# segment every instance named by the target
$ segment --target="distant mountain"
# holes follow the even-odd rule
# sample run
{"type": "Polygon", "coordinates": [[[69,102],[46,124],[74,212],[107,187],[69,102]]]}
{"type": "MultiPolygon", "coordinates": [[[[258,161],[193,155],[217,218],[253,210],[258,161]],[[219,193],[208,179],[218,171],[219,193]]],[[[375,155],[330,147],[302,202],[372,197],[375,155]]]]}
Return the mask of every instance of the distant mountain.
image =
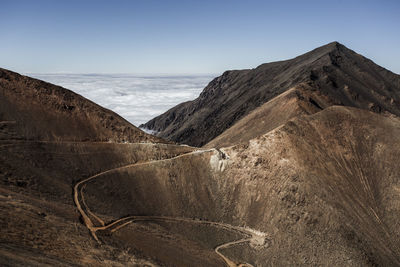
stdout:
{"type": "MultiPolygon", "coordinates": [[[[258,107],[292,88],[299,87],[307,88],[306,98],[299,100],[309,103],[314,106],[314,111],[323,109],[332,105],[341,105],[355,107],[380,113],[391,113],[400,116],[400,76],[393,73],[377,65],[373,62],[349,49],[337,42],[333,42],[290,60],[276,62],[264,64],[254,69],[227,71],[210,82],[197,99],[180,104],[141,126],[148,129],[158,132],[158,136],[172,141],[195,146],[202,146],[214,139],[258,107]]],[[[278,125],[284,123],[287,118],[274,124],[278,125]]],[[[281,108],[279,112],[286,112],[281,108]]]]}
{"type": "Polygon", "coordinates": [[[27,139],[49,141],[104,141],[127,142],[162,142],[161,139],[147,134],[131,124],[117,114],[96,104],[89,100],[67,89],[42,81],[25,76],[0,68],[0,121],[8,123],[2,123],[0,131],[0,139],[27,139]]]}

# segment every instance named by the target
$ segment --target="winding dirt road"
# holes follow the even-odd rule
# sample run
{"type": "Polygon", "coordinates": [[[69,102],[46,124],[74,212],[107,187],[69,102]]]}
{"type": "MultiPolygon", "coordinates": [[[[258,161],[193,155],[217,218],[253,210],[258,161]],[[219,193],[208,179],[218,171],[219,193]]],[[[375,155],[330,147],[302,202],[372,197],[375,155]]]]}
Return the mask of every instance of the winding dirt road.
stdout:
{"type": "Polygon", "coordinates": [[[153,164],[158,162],[175,160],[176,159],[190,155],[211,152],[223,153],[214,149],[209,149],[207,150],[198,150],[186,153],[170,158],[158,160],[153,160],[145,162],[135,163],[105,171],[87,178],[75,184],[74,189],[74,201],[77,208],[82,217],[83,221],[95,240],[100,243],[100,242],[96,234],[97,231],[108,230],[112,233],[131,223],[142,221],[186,222],[190,223],[203,224],[231,231],[245,235],[242,239],[221,244],[215,248],[215,252],[223,259],[228,267],[246,267],[244,266],[254,267],[250,264],[246,263],[237,264],[221,253],[220,250],[236,245],[240,243],[251,242],[262,246],[265,242],[265,234],[251,229],[237,226],[233,226],[225,223],[176,217],[160,216],[130,216],[124,217],[107,224],[100,218],[90,211],[85,201],[83,192],[82,192],[87,182],[91,181],[104,175],[119,171],[125,169],[140,166],[153,164]],[[90,217],[94,218],[100,225],[96,226],[90,217]],[[83,208],[79,199],[80,198],[84,207],[83,208]]]}

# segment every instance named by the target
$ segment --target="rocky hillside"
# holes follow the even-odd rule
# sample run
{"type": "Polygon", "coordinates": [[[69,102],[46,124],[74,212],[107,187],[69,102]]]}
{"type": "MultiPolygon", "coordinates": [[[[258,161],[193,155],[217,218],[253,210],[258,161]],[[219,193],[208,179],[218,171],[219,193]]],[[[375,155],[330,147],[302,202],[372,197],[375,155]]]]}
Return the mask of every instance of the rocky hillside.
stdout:
{"type": "Polygon", "coordinates": [[[218,150],[195,151],[190,147],[165,144],[121,144],[84,142],[79,143],[3,142],[0,152],[1,185],[0,190],[0,205],[2,212],[0,223],[0,263],[5,266],[26,265],[54,265],[107,266],[111,265],[154,266],[320,266],[400,266],[400,228],[399,221],[400,203],[399,156],[400,120],[396,117],[387,117],[360,109],[334,106],[317,113],[294,118],[278,128],[242,144],[218,150]],[[78,192],[79,201],[93,224],[99,228],[130,216],[113,227],[95,232],[101,246],[94,239],[74,204],[72,192],[78,192]],[[215,251],[220,245],[226,245],[221,254],[236,265],[229,265],[215,251]],[[259,237],[258,242],[249,239],[249,232],[259,237]],[[88,179],[93,179],[77,187],[76,185],[88,179]],[[227,246],[236,240],[240,243],[227,246]]]}
{"type": "Polygon", "coordinates": [[[320,110],[332,105],[342,105],[356,107],[380,113],[389,112],[400,116],[400,76],[393,73],[375,64],[370,60],[358,54],[339,43],[333,42],[290,60],[264,64],[254,69],[244,70],[227,71],[221,76],[210,82],[197,99],[179,105],[146,123],[142,127],[158,132],[158,136],[181,143],[197,146],[203,146],[232,126],[242,118],[258,107],[284,92],[301,84],[308,86],[312,92],[306,100],[320,110]],[[323,97],[324,101],[320,103],[317,98],[323,97]]]}
{"type": "Polygon", "coordinates": [[[147,134],[137,128],[115,113],[98,105],[67,89],[42,81],[25,76],[0,68],[0,120],[2,123],[0,126],[0,138],[5,136],[19,139],[73,141],[100,141],[131,142],[161,142],[161,139],[147,134]]]}

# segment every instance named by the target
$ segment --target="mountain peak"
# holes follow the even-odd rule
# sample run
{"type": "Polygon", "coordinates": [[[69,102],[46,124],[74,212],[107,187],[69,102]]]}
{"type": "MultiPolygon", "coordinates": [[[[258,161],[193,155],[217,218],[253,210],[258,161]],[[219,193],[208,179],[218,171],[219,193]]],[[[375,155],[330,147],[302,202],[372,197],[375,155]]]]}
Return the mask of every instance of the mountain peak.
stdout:
{"type": "Polygon", "coordinates": [[[312,58],[319,59],[320,57],[334,53],[338,53],[355,54],[355,52],[347,48],[347,47],[340,43],[336,41],[334,41],[316,48],[312,50],[311,51],[297,57],[299,59],[302,61],[307,62],[307,58],[312,58]]]}
{"type": "Polygon", "coordinates": [[[345,46],[337,41],[332,41],[334,42],[331,42],[323,46],[328,46],[333,48],[337,48],[345,46]]]}

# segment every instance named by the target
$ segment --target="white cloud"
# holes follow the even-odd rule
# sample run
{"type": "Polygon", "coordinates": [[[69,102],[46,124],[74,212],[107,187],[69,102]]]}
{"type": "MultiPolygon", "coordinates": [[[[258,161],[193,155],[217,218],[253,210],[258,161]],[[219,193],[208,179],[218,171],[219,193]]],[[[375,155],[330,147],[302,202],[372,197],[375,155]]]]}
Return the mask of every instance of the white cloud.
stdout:
{"type": "Polygon", "coordinates": [[[195,99],[214,76],[209,75],[197,76],[140,76],[123,74],[119,75],[111,74],[30,74],[28,75],[54,84],[62,86],[75,92],[117,113],[132,123],[137,126],[168,110],[172,107],[182,102],[195,99]]]}

